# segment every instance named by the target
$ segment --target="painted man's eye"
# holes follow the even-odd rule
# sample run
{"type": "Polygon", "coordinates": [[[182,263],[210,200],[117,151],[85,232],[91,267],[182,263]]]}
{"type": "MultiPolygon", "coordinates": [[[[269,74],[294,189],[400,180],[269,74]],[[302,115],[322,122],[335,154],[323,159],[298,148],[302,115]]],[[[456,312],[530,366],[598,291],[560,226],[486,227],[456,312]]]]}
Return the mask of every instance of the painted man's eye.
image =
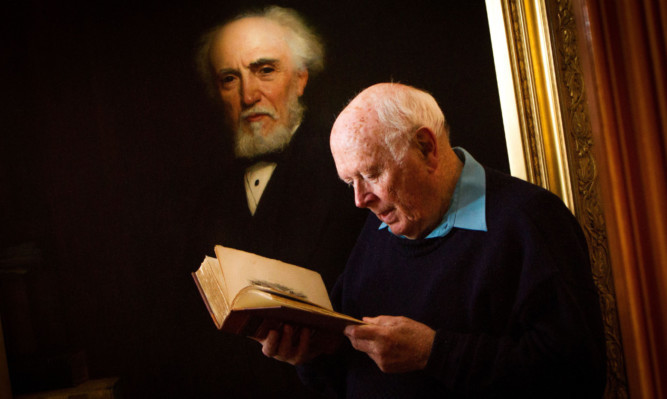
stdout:
{"type": "Polygon", "coordinates": [[[237,77],[233,75],[224,75],[219,78],[219,81],[223,88],[230,88],[233,86],[237,79],[237,77]]]}
{"type": "Polygon", "coordinates": [[[263,75],[267,75],[273,73],[275,70],[275,68],[270,66],[265,66],[261,68],[260,67],[259,73],[263,75]]]}

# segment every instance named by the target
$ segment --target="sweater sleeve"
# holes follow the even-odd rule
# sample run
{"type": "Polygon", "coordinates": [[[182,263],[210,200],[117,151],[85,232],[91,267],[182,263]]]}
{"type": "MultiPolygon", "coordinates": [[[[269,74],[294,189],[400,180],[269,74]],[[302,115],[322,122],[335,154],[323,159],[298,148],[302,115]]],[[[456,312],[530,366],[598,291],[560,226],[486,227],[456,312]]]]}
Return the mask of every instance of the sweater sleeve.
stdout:
{"type": "Polygon", "coordinates": [[[604,389],[606,360],[603,331],[597,294],[593,283],[585,239],[577,222],[564,206],[552,203],[554,199],[547,195],[528,203],[522,208],[526,216],[512,231],[522,243],[521,273],[510,319],[504,334],[494,335],[477,332],[457,332],[441,329],[437,331],[426,373],[437,379],[447,388],[464,396],[483,397],[601,397],[604,389]]]}

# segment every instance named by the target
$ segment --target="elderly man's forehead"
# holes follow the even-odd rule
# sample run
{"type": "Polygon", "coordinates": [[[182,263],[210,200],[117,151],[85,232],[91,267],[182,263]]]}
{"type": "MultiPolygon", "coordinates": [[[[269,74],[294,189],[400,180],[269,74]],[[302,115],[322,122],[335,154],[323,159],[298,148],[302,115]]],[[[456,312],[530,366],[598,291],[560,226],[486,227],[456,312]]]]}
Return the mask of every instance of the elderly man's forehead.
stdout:
{"type": "Polygon", "coordinates": [[[374,129],[378,123],[377,113],[372,102],[368,101],[365,97],[356,97],[341,113],[338,119],[342,125],[340,126],[350,131],[363,132],[369,129],[374,129]]]}
{"type": "Polygon", "coordinates": [[[236,33],[237,32],[243,35],[251,31],[268,31],[272,33],[277,31],[284,32],[286,28],[274,21],[265,17],[259,16],[251,16],[249,17],[245,17],[234,20],[227,23],[221,27],[220,32],[226,34],[236,33]]]}
{"type": "Polygon", "coordinates": [[[212,48],[228,48],[237,51],[241,48],[250,51],[259,51],[270,48],[277,49],[283,49],[289,53],[289,44],[287,40],[288,32],[287,28],[265,17],[246,17],[228,23],[221,27],[214,35],[212,42],[212,48]]]}
{"type": "Polygon", "coordinates": [[[373,128],[376,124],[374,116],[365,112],[359,108],[346,108],[338,117],[332,129],[331,140],[331,144],[339,147],[358,146],[361,142],[365,142],[371,137],[373,128]]]}

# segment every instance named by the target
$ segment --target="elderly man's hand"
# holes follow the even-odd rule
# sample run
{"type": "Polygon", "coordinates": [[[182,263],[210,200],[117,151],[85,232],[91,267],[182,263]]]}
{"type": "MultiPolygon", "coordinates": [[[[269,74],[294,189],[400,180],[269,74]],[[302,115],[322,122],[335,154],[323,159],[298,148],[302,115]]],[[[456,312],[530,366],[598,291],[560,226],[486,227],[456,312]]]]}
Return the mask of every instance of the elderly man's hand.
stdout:
{"type": "Polygon", "coordinates": [[[343,336],[339,334],[331,334],[321,331],[317,331],[306,328],[298,328],[291,325],[285,324],[281,330],[270,330],[264,339],[257,339],[262,345],[262,352],[268,357],[295,365],[306,363],[321,354],[334,352],[338,347],[343,336]]]}
{"type": "Polygon", "coordinates": [[[429,358],[435,335],[435,331],[426,325],[405,317],[380,316],[372,318],[365,317],[363,321],[369,324],[364,325],[349,326],[345,329],[345,333],[354,348],[368,354],[383,372],[390,373],[406,372],[424,369],[429,358]]]}

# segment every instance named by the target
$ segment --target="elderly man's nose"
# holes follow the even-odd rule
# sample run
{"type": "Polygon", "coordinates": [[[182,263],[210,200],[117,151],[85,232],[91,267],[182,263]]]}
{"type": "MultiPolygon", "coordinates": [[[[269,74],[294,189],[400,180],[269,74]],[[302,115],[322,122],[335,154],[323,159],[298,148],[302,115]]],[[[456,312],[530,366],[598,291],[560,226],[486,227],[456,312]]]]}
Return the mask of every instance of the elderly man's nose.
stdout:
{"type": "Polygon", "coordinates": [[[376,196],[371,192],[363,181],[359,181],[354,185],[355,199],[355,205],[360,208],[364,208],[368,207],[369,202],[376,196]]]}
{"type": "Polygon", "coordinates": [[[248,106],[252,106],[260,100],[261,96],[258,84],[252,79],[244,79],[241,89],[242,93],[241,93],[244,105],[248,106]]]}

